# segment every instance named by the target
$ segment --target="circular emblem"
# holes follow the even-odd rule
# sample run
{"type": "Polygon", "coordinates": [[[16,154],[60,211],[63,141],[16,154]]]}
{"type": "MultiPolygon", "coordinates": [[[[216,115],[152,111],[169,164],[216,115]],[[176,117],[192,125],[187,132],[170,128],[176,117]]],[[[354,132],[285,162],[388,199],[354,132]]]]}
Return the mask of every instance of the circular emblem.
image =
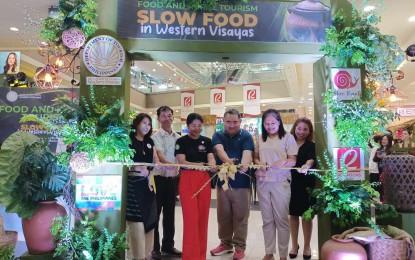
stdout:
{"type": "Polygon", "coordinates": [[[84,33],[78,29],[74,28],[70,28],[72,29],[66,30],[62,33],[62,41],[64,45],[71,49],[75,49],[80,48],[84,44],[86,39],[84,33]]]}
{"type": "Polygon", "coordinates": [[[148,143],[147,146],[150,150],[152,148],[151,144],[148,143]]]}
{"type": "Polygon", "coordinates": [[[9,91],[6,96],[7,100],[11,102],[15,102],[18,98],[18,94],[14,91],[9,91]]]}
{"type": "Polygon", "coordinates": [[[121,44],[114,38],[110,36],[105,35],[101,35],[93,38],[86,44],[83,54],[83,60],[86,67],[92,74],[99,76],[111,76],[117,73],[122,67],[125,61],[125,52],[121,44]]]}
{"type": "Polygon", "coordinates": [[[198,148],[199,151],[204,151],[205,150],[205,146],[201,145],[199,145],[198,148]]]}
{"type": "Polygon", "coordinates": [[[176,143],[175,149],[178,150],[180,149],[180,146],[177,144],[176,143]]]}

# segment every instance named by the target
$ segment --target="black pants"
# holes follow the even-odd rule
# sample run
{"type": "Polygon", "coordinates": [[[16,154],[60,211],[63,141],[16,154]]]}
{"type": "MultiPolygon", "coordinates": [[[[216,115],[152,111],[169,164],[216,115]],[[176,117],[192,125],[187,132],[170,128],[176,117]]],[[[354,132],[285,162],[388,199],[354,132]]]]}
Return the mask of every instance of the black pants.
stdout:
{"type": "MultiPolygon", "coordinates": [[[[370,173],[369,177],[370,183],[376,182],[380,182],[380,177],[381,173],[370,173]]],[[[380,201],[383,201],[383,185],[381,182],[379,186],[375,186],[374,189],[379,192],[380,196],[380,201]]]]}
{"type": "Polygon", "coordinates": [[[160,220],[160,215],[163,210],[163,218],[162,222],[163,228],[162,247],[160,247],[160,237],[158,225],[157,223],[154,234],[154,245],[153,250],[157,251],[164,250],[168,250],[174,247],[175,223],[175,208],[177,191],[178,183],[179,178],[165,177],[159,176],[155,176],[156,192],[157,212],[158,220],[160,220]]]}

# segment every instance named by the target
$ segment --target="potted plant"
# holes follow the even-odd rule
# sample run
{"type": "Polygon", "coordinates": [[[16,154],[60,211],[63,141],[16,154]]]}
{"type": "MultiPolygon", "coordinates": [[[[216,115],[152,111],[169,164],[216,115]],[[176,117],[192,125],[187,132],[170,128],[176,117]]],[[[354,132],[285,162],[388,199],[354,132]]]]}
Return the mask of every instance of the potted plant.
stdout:
{"type": "Polygon", "coordinates": [[[30,254],[42,254],[50,252],[56,247],[49,231],[53,218],[58,214],[65,215],[66,211],[63,207],[57,204],[55,199],[61,195],[64,187],[70,178],[70,168],[62,165],[58,162],[57,158],[49,149],[44,142],[34,135],[26,132],[19,131],[8,137],[4,142],[0,151],[0,204],[6,207],[6,212],[11,213],[17,213],[22,219],[23,230],[28,248],[30,254]]]}
{"type": "Polygon", "coordinates": [[[375,206],[377,219],[398,216],[395,208],[391,205],[379,203],[375,198],[379,197],[379,193],[374,189],[368,181],[346,181],[347,170],[343,162],[341,169],[341,173],[339,174],[336,163],[329,159],[329,156],[325,152],[324,157],[327,165],[320,164],[325,171],[325,175],[317,172],[310,172],[319,178],[322,183],[321,187],[315,189],[311,192],[312,196],[316,198],[316,204],[309,208],[302,216],[306,219],[311,219],[316,215],[329,214],[333,216],[332,220],[334,225],[340,228],[350,228],[357,224],[367,225],[374,229],[380,236],[382,233],[379,227],[371,218],[371,204],[375,206]]]}

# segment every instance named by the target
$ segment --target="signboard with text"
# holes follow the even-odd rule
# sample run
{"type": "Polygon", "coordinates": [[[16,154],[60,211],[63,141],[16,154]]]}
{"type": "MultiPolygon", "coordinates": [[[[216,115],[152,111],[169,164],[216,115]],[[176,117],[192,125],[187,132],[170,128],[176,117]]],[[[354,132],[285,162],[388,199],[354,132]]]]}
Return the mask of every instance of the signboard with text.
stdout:
{"type": "Polygon", "coordinates": [[[261,114],[260,105],[260,84],[258,83],[254,83],[252,84],[244,84],[243,89],[243,111],[244,117],[254,116],[258,116],[261,114]]]}
{"type": "MultiPolygon", "coordinates": [[[[49,131],[39,124],[34,122],[19,123],[23,115],[33,114],[41,118],[47,117],[56,113],[58,108],[53,100],[60,96],[66,96],[74,98],[78,96],[79,89],[69,89],[61,88],[50,90],[45,90],[37,88],[0,88],[0,143],[3,143],[6,138],[16,131],[24,131],[29,132],[43,139],[47,139],[49,142],[49,148],[54,152],[60,153],[59,152],[66,149],[65,145],[60,140],[60,133],[53,131],[49,131]]],[[[53,122],[56,124],[62,124],[66,122],[53,122]]]]}
{"type": "Polygon", "coordinates": [[[318,1],[310,6],[307,0],[299,3],[291,2],[252,2],[233,5],[222,3],[218,4],[210,11],[189,11],[184,2],[168,3],[164,1],[118,0],[118,25],[117,32],[119,38],[138,38],[184,40],[213,41],[275,42],[325,42],[325,28],[330,27],[331,17],[331,11],[318,1]]]}
{"type": "Polygon", "coordinates": [[[360,99],[361,95],[361,74],[360,69],[340,68],[331,68],[331,78],[334,89],[334,93],[338,100],[351,100],[360,99]]]}
{"type": "Polygon", "coordinates": [[[342,172],[341,171],[341,161],[344,160],[344,163],[347,169],[347,174],[345,180],[365,180],[364,171],[364,154],[362,148],[333,148],[333,153],[334,163],[335,161],[337,166],[338,172],[338,177],[340,177],[342,172]]]}
{"type": "Polygon", "coordinates": [[[407,106],[403,107],[397,107],[396,109],[396,113],[399,114],[400,117],[415,117],[415,106],[407,106]]]}
{"type": "Polygon", "coordinates": [[[189,90],[191,91],[185,91],[181,92],[181,121],[184,122],[186,121],[187,117],[189,114],[194,112],[194,107],[195,91],[193,90],[189,90]]]}
{"type": "Polygon", "coordinates": [[[225,110],[225,106],[226,102],[225,97],[226,99],[226,92],[225,87],[222,87],[218,88],[211,88],[210,91],[210,115],[215,115],[220,118],[224,116],[225,110]]]}
{"type": "Polygon", "coordinates": [[[78,175],[76,179],[76,199],[75,206],[80,210],[121,210],[121,202],[122,180],[122,175],[104,176],[92,176],[86,175],[82,176],[78,175]]]}

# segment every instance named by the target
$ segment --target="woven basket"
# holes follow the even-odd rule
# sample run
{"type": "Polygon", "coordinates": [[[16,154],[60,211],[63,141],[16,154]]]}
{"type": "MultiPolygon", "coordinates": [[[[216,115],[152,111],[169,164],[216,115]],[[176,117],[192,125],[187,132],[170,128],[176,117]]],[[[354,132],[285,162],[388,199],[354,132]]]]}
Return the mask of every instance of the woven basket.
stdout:
{"type": "Polygon", "coordinates": [[[3,219],[4,218],[0,217],[0,247],[7,247],[5,246],[13,245],[14,248],[17,244],[18,232],[14,231],[5,231],[4,228],[3,223],[3,219]]]}
{"type": "Polygon", "coordinates": [[[386,203],[394,205],[397,210],[403,212],[415,212],[415,156],[409,155],[389,155],[383,159],[385,164],[384,171],[383,190],[384,188],[384,199],[386,203]]]}
{"type": "Polygon", "coordinates": [[[369,244],[367,249],[368,255],[368,260],[407,260],[407,243],[405,240],[383,239],[378,240],[369,244]]]}

